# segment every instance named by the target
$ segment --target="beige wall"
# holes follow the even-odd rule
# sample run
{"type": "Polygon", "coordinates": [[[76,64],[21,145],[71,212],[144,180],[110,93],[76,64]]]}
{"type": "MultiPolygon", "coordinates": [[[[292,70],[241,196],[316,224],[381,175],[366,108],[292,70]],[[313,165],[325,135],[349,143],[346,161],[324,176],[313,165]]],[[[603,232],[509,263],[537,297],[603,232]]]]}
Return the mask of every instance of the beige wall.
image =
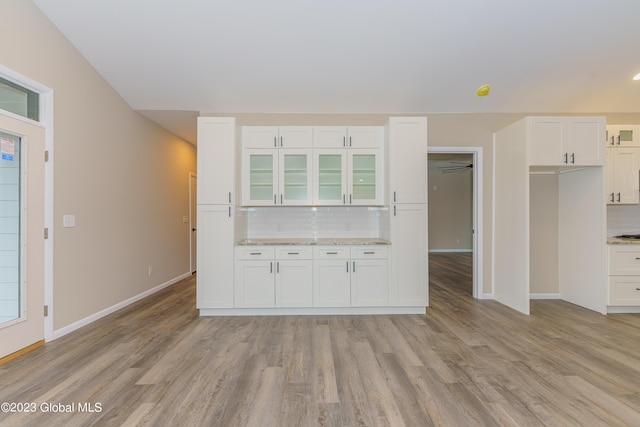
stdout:
{"type": "Polygon", "coordinates": [[[559,256],[558,250],[559,202],[559,182],[557,174],[530,174],[530,294],[559,294],[558,262],[559,256]]]}
{"type": "Polygon", "coordinates": [[[188,173],[196,171],[195,148],[164,130],[132,110],[29,0],[3,0],[0,4],[0,14],[3,18],[0,30],[0,63],[13,70],[54,90],[54,267],[54,330],[58,330],[189,272],[189,225],[182,222],[182,217],[189,214],[188,193],[188,173]],[[76,214],[77,228],[62,228],[62,217],[66,214],[76,214]],[[148,276],[148,266],[153,266],[153,274],[148,276]]]}

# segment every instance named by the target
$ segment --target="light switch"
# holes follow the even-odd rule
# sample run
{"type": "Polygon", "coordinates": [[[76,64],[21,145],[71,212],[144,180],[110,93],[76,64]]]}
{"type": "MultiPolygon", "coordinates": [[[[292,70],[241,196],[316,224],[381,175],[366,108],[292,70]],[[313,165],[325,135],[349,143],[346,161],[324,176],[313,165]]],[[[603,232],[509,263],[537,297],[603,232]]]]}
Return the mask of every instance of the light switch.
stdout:
{"type": "Polygon", "coordinates": [[[63,218],[63,227],[66,228],[72,228],[76,226],[76,219],[75,215],[64,215],[63,218]]]}

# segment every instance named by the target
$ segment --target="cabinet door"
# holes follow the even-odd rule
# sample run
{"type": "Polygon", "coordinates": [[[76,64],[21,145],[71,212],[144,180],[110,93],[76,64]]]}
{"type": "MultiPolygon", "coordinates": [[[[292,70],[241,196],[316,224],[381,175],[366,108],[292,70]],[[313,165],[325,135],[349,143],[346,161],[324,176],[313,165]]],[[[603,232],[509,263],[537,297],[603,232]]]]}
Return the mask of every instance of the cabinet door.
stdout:
{"type": "Polygon", "coordinates": [[[234,118],[199,117],[197,135],[198,142],[197,153],[198,176],[197,199],[197,204],[230,204],[235,190],[235,137],[236,127],[234,118]]]}
{"type": "Polygon", "coordinates": [[[380,126],[351,126],[347,128],[347,148],[371,148],[375,149],[378,148],[382,149],[384,146],[384,128],[380,126]]]}
{"type": "Polygon", "coordinates": [[[568,134],[566,118],[561,117],[532,117],[530,120],[530,130],[531,134],[530,149],[530,164],[534,166],[542,166],[565,165],[565,159],[569,158],[566,149],[568,134]]]}
{"type": "Polygon", "coordinates": [[[271,205],[275,205],[277,201],[278,185],[278,150],[259,150],[243,149],[243,170],[242,197],[243,205],[248,206],[271,205]]]}
{"type": "Polygon", "coordinates": [[[313,138],[313,144],[314,148],[346,148],[347,144],[347,128],[344,126],[317,126],[313,128],[314,135],[313,138]]]}
{"type": "Polygon", "coordinates": [[[313,261],[313,307],[346,307],[350,306],[350,269],[349,260],[338,260],[323,259],[313,261]]]}
{"type": "Polygon", "coordinates": [[[383,205],[384,203],[382,150],[370,149],[353,149],[348,151],[348,169],[349,175],[348,180],[349,198],[348,203],[354,205],[383,205]]]}
{"type": "Polygon", "coordinates": [[[197,209],[198,221],[197,258],[197,274],[196,278],[197,298],[197,309],[218,308],[233,308],[233,291],[234,273],[233,268],[234,258],[233,254],[234,224],[234,218],[231,205],[199,205],[197,209]]]}
{"type": "Polygon", "coordinates": [[[274,126],[242,126],[242,148],[255,148],[262,149],[275,148],[279,146],[279,138],[278,127],[274,126]]]}
{"type": "Polygon", "coordinates": [[[310,126],[286,126],[278,128],[279,134],[279,148],[312,148],[313,144],[313,128],[310,126]]]}
{"type": "Polygon", "coordinates": [[[606,165],[607,171],[607,203],[612,204],[638,204],[640,201],[640,183],[639,179],[640,157],[640,148],[609,148],[607,151],[607,161],[606,165]]]}
{"type": "Polygon", "coordinates": [[[605,138],[605,120],[601,117],[570,117],[566,119],[568,123],[568,141],[566,149],[569,165],[594,166],[605,165],[605,146],[601,143],[605,138]]]}
{"type": "Polygon", "coordinates": [[[234,285],[235,295],[235,307],[242,308],[269,308],[275,306],[274,263],[273,261],[236,260],[234,285]]]}
{"type": "Polygon", "coordinates": [[[342,205],[346,204],[347,183],[347,154],[346,150],[339,149],[335,150],[325,149],[318,149],[314,151],[314,171],[315,175],[314,186],[314,195],[313,199],[315,205],[342,205]]]}
{"type": "Polygon", "coordinates": [[[313,303],[313,291],[312,287],[313,269],[313,262],[310,260],[278,260],[276,263],[276,285],[275,303],[276,307],[311,307],[313,303]]]}
{"type": "Polygon", "coordinates": [[[608,296],[608,300],[607,304],[611,306],[640,306],[640,276],[610,276],[608,285],[609,289],[608,296]]]}
{"type": "Polygon", "coordinates": [[[427,204],[398,204],[393,206],[393,210],[391,218],[391,302],[391,306],[428,306],[428,287],[427,214],[427,204]]]}
{"type": "Polygon", "coordinates": [[[351,277],[351,306],[363,307],[382,306],[388,305],[389,298],[388,275],[388,259],[368,259],[366,260],[351,260],[351,266],[352,270],[351,277]]]}
{"type": "Polygon", "coordinates": [[[606,125],[606,146],[611,147],[640,147],[640,125],[606,125]]]}
{"type": "Polygon", "coordinates": [[[389,119],[389,157],[390,191],[389,195],[391,203],[427,203],[427,117],[411,117],[407,118],[395,117],[389,119]]]}
{"type": "Polygon", "coordinates": [[[285,150],[281,149],[279,152],[279,197],[278,204],[287,205],[310,205],[312,200],[312,150],[285,150]]]}

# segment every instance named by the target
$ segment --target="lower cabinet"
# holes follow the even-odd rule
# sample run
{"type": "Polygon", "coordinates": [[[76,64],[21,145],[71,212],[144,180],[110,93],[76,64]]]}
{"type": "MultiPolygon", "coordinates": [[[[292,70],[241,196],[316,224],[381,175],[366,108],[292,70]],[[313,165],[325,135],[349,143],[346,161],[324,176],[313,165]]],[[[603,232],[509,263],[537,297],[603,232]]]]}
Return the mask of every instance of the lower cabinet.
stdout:
{"type": "Polygon", "coordinates": [[[640,306],[640,245],[634,244],[613,244],[608,246],[609,252],[609,269],[608,292],[608,306],[626,306],[640,306]]]}
{"type": "Polygon", "coordinates": [[[315,247],[313,274],[314,290],[313,307],[375,307],[388,305],[389,297],[389,285],[388,248],[384,246],[347,246],[343,247],[315,247]]]}
{"type": "Polygon", "coordinates": [[[374,307],[388,306],[389,301],[389,251],[387,246],[235,246],[234,307],[245,308],[374,307]]]}
{"type": "Polygon", "coordinates": [[[238,246],[235,251],[236,258],[234,288],[235,300],[235,307],[242,308],[304,307],[310,306],[312,302],[312,251],[308,247],[288,246],[282,247],[264,246],[255,247],[249,246],[238,246]]]}

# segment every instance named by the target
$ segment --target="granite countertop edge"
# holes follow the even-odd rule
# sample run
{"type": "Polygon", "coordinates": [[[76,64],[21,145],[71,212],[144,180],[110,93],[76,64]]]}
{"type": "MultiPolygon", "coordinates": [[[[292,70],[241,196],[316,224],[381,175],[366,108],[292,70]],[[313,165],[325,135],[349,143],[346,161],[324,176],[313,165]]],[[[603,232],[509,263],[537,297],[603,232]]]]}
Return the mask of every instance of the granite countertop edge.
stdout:
{"type": "Polygon", "coordinates": [[[300,245],[389,245],[392,243],[388,240],[373,238],[320,238],[316,239],[310,238],[290,238],[268,239],[248,239],[240,240],[235,242],[235,246],[256,246],[279,245],[289,245],[293,246],[300,245]]]}
{"type": "Polygon", "coordinates": [[[640,244],[640,239],[621,238],[619,237],[608,237],[607,240],[607,244],[640,244]]]}

